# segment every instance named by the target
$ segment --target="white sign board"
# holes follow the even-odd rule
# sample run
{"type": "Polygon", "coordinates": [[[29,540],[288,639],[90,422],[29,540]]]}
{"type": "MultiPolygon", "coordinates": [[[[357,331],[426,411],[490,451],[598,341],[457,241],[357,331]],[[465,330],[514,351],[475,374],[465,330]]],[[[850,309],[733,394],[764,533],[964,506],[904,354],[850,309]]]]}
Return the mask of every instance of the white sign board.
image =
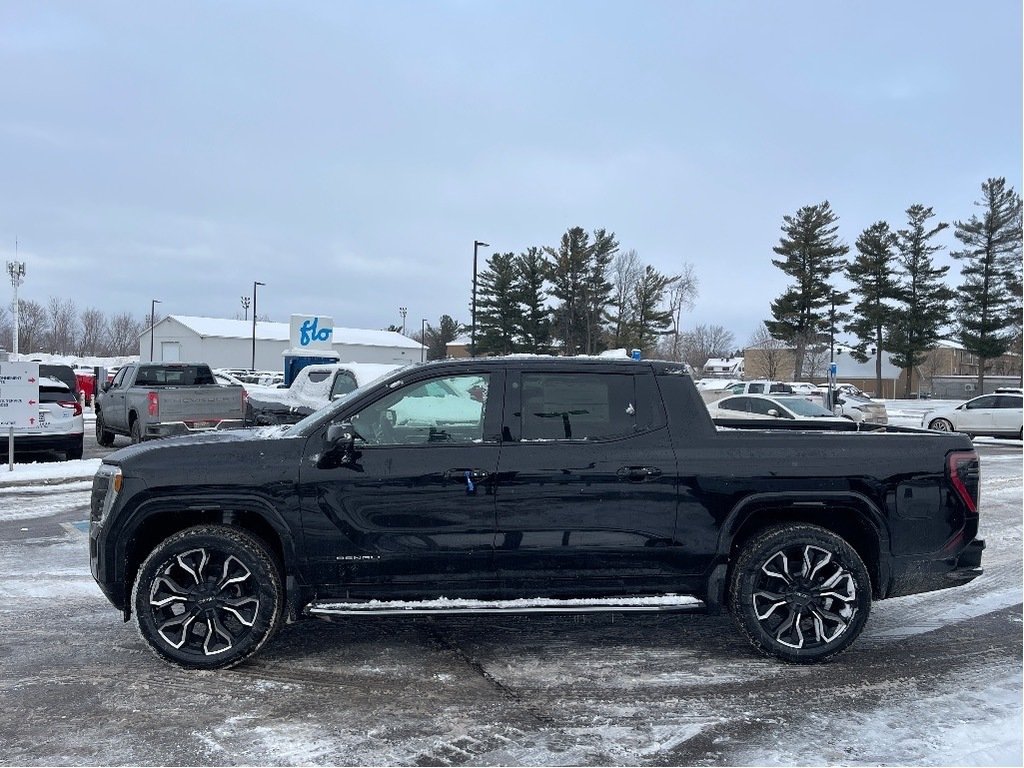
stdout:
{"type": "Polygon", "coordinates": [[[334,327],[333,318],[325,316],[314,316],[292,315],[290,322],[290,344],[293,349],[333,350],[333,333],[334,327]]]}
{"type": "Polygon", "coordinates": [[[0,428],[34,429],[39,427],[39,363],[3,362],[0,366],[0,428]]]}

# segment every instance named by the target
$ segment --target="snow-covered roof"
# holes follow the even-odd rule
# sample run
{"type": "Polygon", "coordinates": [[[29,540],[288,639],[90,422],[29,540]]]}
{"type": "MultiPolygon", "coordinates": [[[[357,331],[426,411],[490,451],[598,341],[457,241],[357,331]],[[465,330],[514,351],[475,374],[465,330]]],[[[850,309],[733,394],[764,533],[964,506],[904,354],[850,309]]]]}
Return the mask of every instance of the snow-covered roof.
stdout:
{"type": "MultiPolygon", "coordinates": [[[[202,337],[251,339],[253,335],[252,321],[178,315],[169,315],[161,321],[172,320],[188,328],[202,337]]],[[[370,329],[358,329],[335,326],[333,336],[334,344],[407,348],[419,350],[421,345],[412,339],[396,332],[370,329]]],[[[264,321],[256,321],[255,338],[263,340],[288,342],[290,338],[290,324],[264,321]]]]}

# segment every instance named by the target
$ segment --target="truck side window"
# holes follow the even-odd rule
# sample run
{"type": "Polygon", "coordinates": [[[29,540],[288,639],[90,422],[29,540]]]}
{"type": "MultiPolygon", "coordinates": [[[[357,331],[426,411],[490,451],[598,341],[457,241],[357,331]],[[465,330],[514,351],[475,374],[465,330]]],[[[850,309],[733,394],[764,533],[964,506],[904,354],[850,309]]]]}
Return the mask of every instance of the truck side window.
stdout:
{"type": "Polygon", "coordinates": [[[523,373],[521,384],[521,437],[522,441],[553,440],[599,440],[627,436],[636,431],[638,408],[648,406],[637,402],[633,375],[627,374],[567,373],[523,373]]]}
{"type": "Polygon", "coordinates": [[[462,375],[414,383],[387,394],[352,417],[352,423],[360,437],[369,445],[420,445],[482,442],[485,404],[489,375],[462,375]]]}
{"type": "Polygon", "coordinates": [[[330,399],[334,399],[339,396],[347,394],[355,390],[359,386],[352,374],[347,371],[339,371],[333,383],[330,395],[330,399]]]}
{"type": "Polygon", "coordinates": [[[111,384],[111,388],[115,388],[120,387],[125,377],[126,373],[128,369],[121,369],[115,376],[111,384]]]}

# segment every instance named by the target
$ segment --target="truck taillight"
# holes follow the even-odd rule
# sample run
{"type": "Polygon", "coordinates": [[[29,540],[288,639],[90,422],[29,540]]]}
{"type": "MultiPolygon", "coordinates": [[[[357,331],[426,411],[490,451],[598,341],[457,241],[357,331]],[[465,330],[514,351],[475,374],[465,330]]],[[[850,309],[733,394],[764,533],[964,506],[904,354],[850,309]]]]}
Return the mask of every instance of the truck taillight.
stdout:
{"type": "Polygon", "coordinates": [[[978,507],[980,480],[980,462],[976,451],[961,451],[949,454],[947,464],[950,481],[958,496],[964,503],[971,513],[977,513],[978,507]]]}
{"type": "Polygon", "coordinates": [[[147,395],[148,414],[152,417],[157,417],[159,413],[159,397],[157,392],[151,390],[147,395]]]}

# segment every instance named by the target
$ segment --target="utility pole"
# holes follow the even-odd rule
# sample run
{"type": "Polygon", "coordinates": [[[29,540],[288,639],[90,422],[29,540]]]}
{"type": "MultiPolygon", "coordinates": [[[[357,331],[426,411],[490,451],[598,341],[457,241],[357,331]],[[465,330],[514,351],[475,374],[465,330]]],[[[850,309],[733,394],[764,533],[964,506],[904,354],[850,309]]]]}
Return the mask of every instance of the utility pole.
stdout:
{"type": "Polygon", "coordinates": [[[154,343],[155,335],[154,331],[155,323],[155,304],[162,303],[160,300],[153,299],[151,302],[151,319],[150,334],[151,338],[150,353],[150,362],[154,362],[154,343]]]}
{"type": "Polygon", "coordinates": [[[13,353],[17,356],[19,349],[20,317],[20,306],[18,296],[18,289],[24,278],[26,273],[26,268],[25,263],[17,260],[18,248],[18,242],[16,238],[16,260],[12,262],[7,262],[6,267],[9,274],[14,291],[14,303],[13,308],[14,312],[13,353]]]}
{"type": "Polygon", "coordinates": [[[474,239],[473,264],[472,298],[471,313],[471,333],[470,356],[475,358],[476,322],[477,287],[478,281],[478,247],[491,247],[486,243],[474,239]]]}

